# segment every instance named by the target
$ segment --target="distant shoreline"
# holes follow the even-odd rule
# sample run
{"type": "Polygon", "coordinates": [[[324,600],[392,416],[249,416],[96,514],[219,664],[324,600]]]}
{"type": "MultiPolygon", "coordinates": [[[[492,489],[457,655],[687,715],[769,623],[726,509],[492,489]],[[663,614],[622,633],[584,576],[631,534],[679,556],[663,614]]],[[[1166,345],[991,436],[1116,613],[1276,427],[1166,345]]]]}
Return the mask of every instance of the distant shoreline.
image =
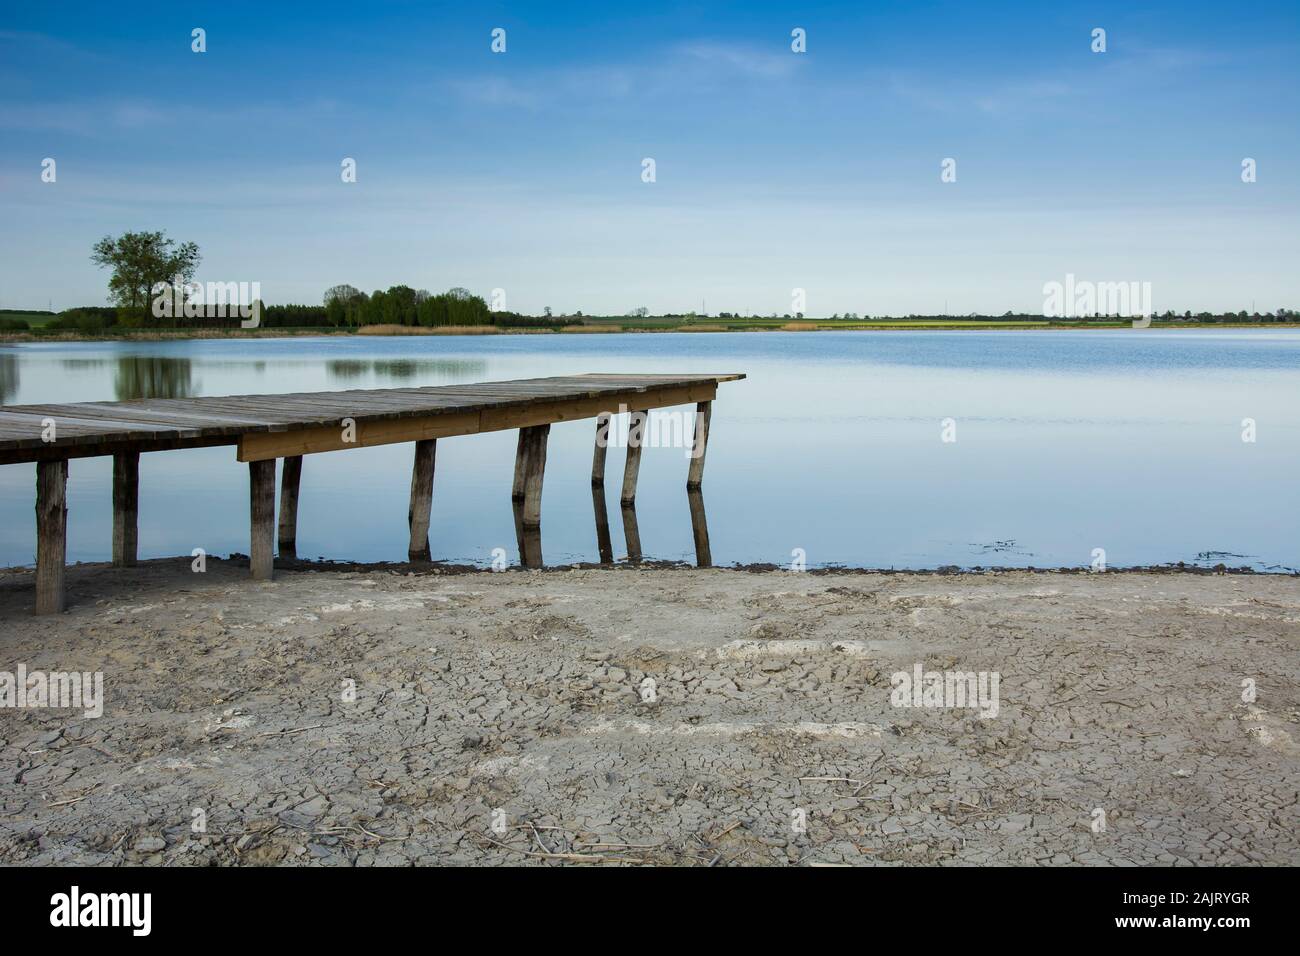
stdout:
{"type": "MultiPolygon", "coordinates": [[[[1015,331],[1112,330],[1133,328],[1130,322],[998,322],[982,320],[944,322],[929,320],[904,320],[875,322],[834,320],[808,320],[777,325],[729,325],[718,323],[631,327],[597,324],[550,329],[485,326],[461,327],[360,327],[260,328],[132,329],[109,333],[85,334],[67,330],[52,332],[28,331],[0,332],[0,344],[44,342],[87,342],[281,338],[338,336],[397,337],[509,335],[590,335],[678,333],[710,334],[757,332],[795,333],[849,331],[874,332],[939,331],[1015,331]]],[[[1300,322],[1238,323],[1200,322],[1151,322],[1150,329],[1185,330],[1225,329],[1300,329],[1300,322]]]]}

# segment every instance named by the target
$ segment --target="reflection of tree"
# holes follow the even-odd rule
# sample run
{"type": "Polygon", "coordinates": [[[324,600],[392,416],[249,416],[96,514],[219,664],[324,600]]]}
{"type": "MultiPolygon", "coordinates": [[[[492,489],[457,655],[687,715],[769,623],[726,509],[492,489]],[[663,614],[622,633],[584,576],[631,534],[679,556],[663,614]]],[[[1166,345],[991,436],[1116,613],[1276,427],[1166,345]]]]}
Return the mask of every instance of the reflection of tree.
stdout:
{"type": "Polygon", "coordinates": [[[193,394],[192,363],[189,358],[174,358],[151,356],[122,356],[117,359],[115,386],[116,399],[120,401],[135,399],[189,397],[193,394]]]}
{"type": "Polygon", "coordinates": [[[338,359],[327,362],[328,374],[335,380],[354,381],[370,373],[381,381],[408,381],[419,378],[432,379],[428,384],[453,384],[484,374],[486,370],[486,362],[482,360],[430,359],[403,359],[381,360],[338,359]]]}
{"type": "Polygon", "coordinates": [[[19,364],[16,356],[9,354],[0,354],[0,405],[8,403],[17,393],[19,382],[19,364]]]}
{"type": "Polygon", "coordinates": [[[354,380],[364,375],[368,369],[368,363],[357,360],[333,360],[328,363],[328,373],[331,378],[341,380],[354,380]]]}

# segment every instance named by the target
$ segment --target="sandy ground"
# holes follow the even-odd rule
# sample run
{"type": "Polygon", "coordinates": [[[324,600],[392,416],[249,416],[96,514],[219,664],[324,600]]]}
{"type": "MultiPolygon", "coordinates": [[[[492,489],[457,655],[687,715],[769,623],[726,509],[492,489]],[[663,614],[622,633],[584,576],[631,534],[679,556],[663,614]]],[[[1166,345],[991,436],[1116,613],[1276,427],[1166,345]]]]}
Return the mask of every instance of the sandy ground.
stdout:
{"type": "Polygon", "coordinates": [[[0,709],[0,862],[30,864],[619,864],[1153,864],[1300,864],[1300,580],[1294,577],[1139,573],[831,574],[642,568],[410,574],[403,570],[281,572],[273,584],[253,585],[242,568],[212,560],[205,575],[191,573],[187,558],[118,571],[94,565],[70,569],[71,610],[52,619],[31,616],[31,572],[0,572],[0,669],[103,671],[106,701],[102,718],[51,709],[0,709]],[[922,668],[999,673],[998,716],[963,708],[906,708],[891,704],[891,673],[922,668]],[[1255,681],[1255,702],[1243,702],[1243,679],[1255,681]]]}

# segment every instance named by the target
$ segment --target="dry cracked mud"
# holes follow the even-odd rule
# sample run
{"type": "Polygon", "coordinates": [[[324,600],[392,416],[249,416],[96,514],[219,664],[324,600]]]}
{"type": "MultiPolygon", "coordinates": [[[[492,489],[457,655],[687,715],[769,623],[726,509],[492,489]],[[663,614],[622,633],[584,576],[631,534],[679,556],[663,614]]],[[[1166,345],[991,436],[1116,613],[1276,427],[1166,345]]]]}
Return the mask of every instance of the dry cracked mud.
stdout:
{"type": "Polygon", "coordinates": [[[457,573],[384,569],[284,571],[269,585],[248,582],[246,569],[217,560],[195,575],[187,559],[148,562],[128,571],[88,565],[69,569],[70,611],[53,617],[31,616],[31,572],[0,572],[0,669],[102,671],[104,715],[40,708],[0,708],[0,861],[9,864],[684,864],[1300,864],[1297,794],[1300,783],[1300,578],[1225,574],[995,572],[945,575],[627,568],[457,573]],[[998,716],[983,718],[974,709],[894,707],[891,673],[923,669],[999,673],[998,716]]]}

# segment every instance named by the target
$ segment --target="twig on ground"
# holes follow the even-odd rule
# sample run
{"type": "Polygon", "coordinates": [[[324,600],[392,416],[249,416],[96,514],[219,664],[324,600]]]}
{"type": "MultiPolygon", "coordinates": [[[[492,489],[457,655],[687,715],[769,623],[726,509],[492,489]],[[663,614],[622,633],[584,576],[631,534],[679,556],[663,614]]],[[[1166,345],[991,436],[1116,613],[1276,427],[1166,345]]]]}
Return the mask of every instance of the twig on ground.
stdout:
{"type": "Polygon", "coordinates": [[[323,723],[306,727],[288,730],[272,732],[265,732],[254,735],[259,738],[264,737],[286,736],[300,733],[315,729],[319,729],[325,726],[323,723]]]}

